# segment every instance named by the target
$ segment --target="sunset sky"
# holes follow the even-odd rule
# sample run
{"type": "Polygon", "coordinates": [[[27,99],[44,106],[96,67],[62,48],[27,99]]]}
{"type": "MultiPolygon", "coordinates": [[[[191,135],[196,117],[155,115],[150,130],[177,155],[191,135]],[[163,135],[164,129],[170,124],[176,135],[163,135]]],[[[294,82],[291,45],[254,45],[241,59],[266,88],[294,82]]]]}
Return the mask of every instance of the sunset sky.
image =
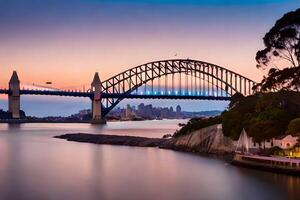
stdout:
{"type": "MultiPolygon", "coordinates": [[[[283,14],[296,9],[300,5],[298,0],[198,0],[114,0],[42,0],[0,0],[0,86],[6,86],[13,70],[17,70],[22,83],[31,83],[42,84],[48,81],[52,81],[55,87],[65,87],[87,85],[91,82],[94,72],[99,72],[100,78],[104,80],[120,72],[137,65],[156,60],[174,58],[187,58],[207,61],[225,67],[243,75],[255,81],[260,81],[263,73],[255,68],[255,52],[263,47],[262,37],[283,14]]],[[[30,111],[32,102],[41,101],[41,105],[48,101],[57,102],[62,100],[57,98],[31,97],[25,97],[23,108],[31,114],[39,115],[39,112],[30,111]]],[[[76,112],[79,108],[89,107],[88,100],[73,100],[74,105],[69,112],[76,112]]],[[[224,108],[225,103],[214,103],[208,106],[218,109],[224,108]]],[[[194,102],[193,106],[205,110],[202,102],[194,102]]],[[[61,114],[58,107],[53,103],[53,108],[58,110],[52,114],[61,114]]],[[[6,100],[0,100],[0,108],[6,105],[6,100]]],[[[64,105],[71,99],[65,101],[60,105],[64,105]]]]}

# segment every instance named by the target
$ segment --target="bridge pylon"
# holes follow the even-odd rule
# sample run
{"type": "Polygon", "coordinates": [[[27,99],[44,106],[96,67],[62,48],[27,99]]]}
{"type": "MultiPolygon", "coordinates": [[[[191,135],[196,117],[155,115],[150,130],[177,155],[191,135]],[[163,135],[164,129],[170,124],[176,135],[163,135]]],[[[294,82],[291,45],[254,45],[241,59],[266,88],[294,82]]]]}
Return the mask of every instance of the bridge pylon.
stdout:
{"type": "Polygon", "coordinates": [[[15,119],[19,119],[20,117],[20,82],[16,71],[13,71],[13,73],[9,82],[9,87],[8,102],[9,112],[13,113],[12,114],[12,118],[15,119]]]}
{"type": "Polygon", "coordinates": [[[93,80],[91,84],[91,90],[94,94],[92,100],[92,119],[91,123],[96,124],[105,124],[106,122],[106,120],[102,118],[102,83],[97,72],[96,72],[94,76],[93,80]]]}

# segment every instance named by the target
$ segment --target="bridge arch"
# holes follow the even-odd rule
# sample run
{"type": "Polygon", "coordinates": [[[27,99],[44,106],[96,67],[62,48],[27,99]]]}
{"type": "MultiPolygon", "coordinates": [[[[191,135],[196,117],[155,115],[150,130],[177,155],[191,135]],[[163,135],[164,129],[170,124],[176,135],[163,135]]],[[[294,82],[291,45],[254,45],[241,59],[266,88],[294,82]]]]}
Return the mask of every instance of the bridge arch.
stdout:
{"type": "MultiPolygon", "coordinates": [[[[257,83],[243,76],[225,68],[217,65],[197,60],[185,59],[174,59],[172,60],[164,60],[151,62],[141,65],[135,67],[122,72],[102,82],[102,84],[97,74],[100,94],[95,97],[95,93],[91,87],[88,91],[74,90],[48,90],[18,89],[18,95],[51,95],[62,96],[85,97],[91,98],[92,102],[98,101],[101,112],[100,118],[104,116],[111,110],[121,101],[125,98],[140,98],[145,99],[149,98],[162,99],[197,99],[220,100],[229,100],[234,93],[238,92],[246,96],[253,93],[252,87],[257,83]],[[159,81],[163,79],[165,83],[162,87],[164,88],[164,94],[155,94],[154,85],[155,80],[159,81]],[[151,84],[151,92],[148,94],[140,94],[134,92],[144,85],[145,91],[149,81],[151,84]],[[171,75],[170,82],[168,80],[171,75]],[[170,83],[171,81],[171,90],[169,82],[170,83]],[[190,83],[188,79],[190,76],[190,83]]],[[[14,91],[10,88],[8,89],[0,89],[0,94],[7,94],[12,97],[14,91]]],[[[158,86],[155,90],[159,93],[162,85],[158,81],[158,86]]],[[[20,83],[17,81],[18,88],[20,83]]]]}
{"type": "MultiPolygon", "coordinates": [[[[160,98],[171,99],[175,98],[200,99],[215,99],[224,100],[231,96],[235,93],[238,92],[244,95],[249,95],[253,93],[252,88],[255,82],[243,76],[225,68],[214,64],[197,60],[185,59],[174,59],[170,60],[164,60],[151,62],[137,66],[122,72],[102,82],[102,88],[103,98],[102,102],[103,108],[103,117],[121,101],[125,98],[130,97],[130,94],[142,86],[152,81],[152,93],[153,91],[153,80],[160,79],[168,80],[168,76],[171,75],[173,81],[182,89],[182,80],[174,80],[174,75],[178,73],[180,78],[182,75],[186,77],[190,77],[192,81],[194,77],[195,84],[194,87],[200,88],[200,91],[205,91],[205,88],[213,90],[211,95],[206,95],[202,93],[195,94],[189,95],[190,94],[183,95],[173,94],[174,90],[173,86],[174,82],[172,84],[172,94],[170,95],[149,95],[150,98],[160,98]]],[[[148,96],[144,94],[145,95],[140,95],[140,98],[148,96]]],[[[171,86],[165,84],[164,87],[166,88],[171,86]]],[[[135,95],[134,98],[139,98],[139,95],[135,95]]]]}

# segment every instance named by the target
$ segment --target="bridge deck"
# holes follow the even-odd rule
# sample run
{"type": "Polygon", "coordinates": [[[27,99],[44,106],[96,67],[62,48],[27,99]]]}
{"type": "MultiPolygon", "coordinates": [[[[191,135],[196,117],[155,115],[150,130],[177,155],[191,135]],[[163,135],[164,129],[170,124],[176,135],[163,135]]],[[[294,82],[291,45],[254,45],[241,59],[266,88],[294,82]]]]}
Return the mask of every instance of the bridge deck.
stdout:
{"type": "MultiPolygon", "coordinates": [[[[175,99],[206,100],[229,100],[232,98],[228,96],[218,96],[196,95],[163,95],[159,94],[155,95],[151,94],[130,94],[108,93],[103,93],[101,98],[116,98],[137,99],[175,99]]],[[[20,94],[23,95],[42,95],[59,96],[80,97],[86,97],[93,98],[93,93],[89,92],[85,92],[65,91],[54,91],[46,90],[48,91],[42,90],[20,90],[20,94]]],[[[0,89],[0,94],[9,94],[10,92],[9,90],[5,89],[0,89]]]]}
{"type": "Polygon", "coordinates": [[[0,94],[9,94],[9,90],[5,89],[0,89],[0,94]]]}

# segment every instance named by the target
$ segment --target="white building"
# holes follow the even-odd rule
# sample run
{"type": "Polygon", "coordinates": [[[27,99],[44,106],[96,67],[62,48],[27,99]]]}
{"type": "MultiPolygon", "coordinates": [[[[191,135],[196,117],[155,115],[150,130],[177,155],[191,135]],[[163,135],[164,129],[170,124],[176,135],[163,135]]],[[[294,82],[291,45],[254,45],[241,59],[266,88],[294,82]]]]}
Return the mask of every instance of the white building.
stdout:
{"type": "Polygon", "coordinates": [[[299,137],[297,136],[293,137],[295,136],[290,135],[286,135],[280,138],[274,138],[273,140],[274,146],[277,146],[283,149],[288,149],[294,146],[298,143],[299,139],[299,137]]]}
{"type": "Polygon", "coordinates": [[[243,131],[240,137],[239,142],[242,138],[243,143],[248,143],[247,145],[249,149],[262,149],[266,148],[279,147],[282,149],[287,149],[291,148],[296,145],[299,141],[299,137],[298,136],[286,135],[270,139],[264,141],[259,143],[258,142],[254,142],[253,138],[249,137],[248,136],[244,130],[243,131]]]}

